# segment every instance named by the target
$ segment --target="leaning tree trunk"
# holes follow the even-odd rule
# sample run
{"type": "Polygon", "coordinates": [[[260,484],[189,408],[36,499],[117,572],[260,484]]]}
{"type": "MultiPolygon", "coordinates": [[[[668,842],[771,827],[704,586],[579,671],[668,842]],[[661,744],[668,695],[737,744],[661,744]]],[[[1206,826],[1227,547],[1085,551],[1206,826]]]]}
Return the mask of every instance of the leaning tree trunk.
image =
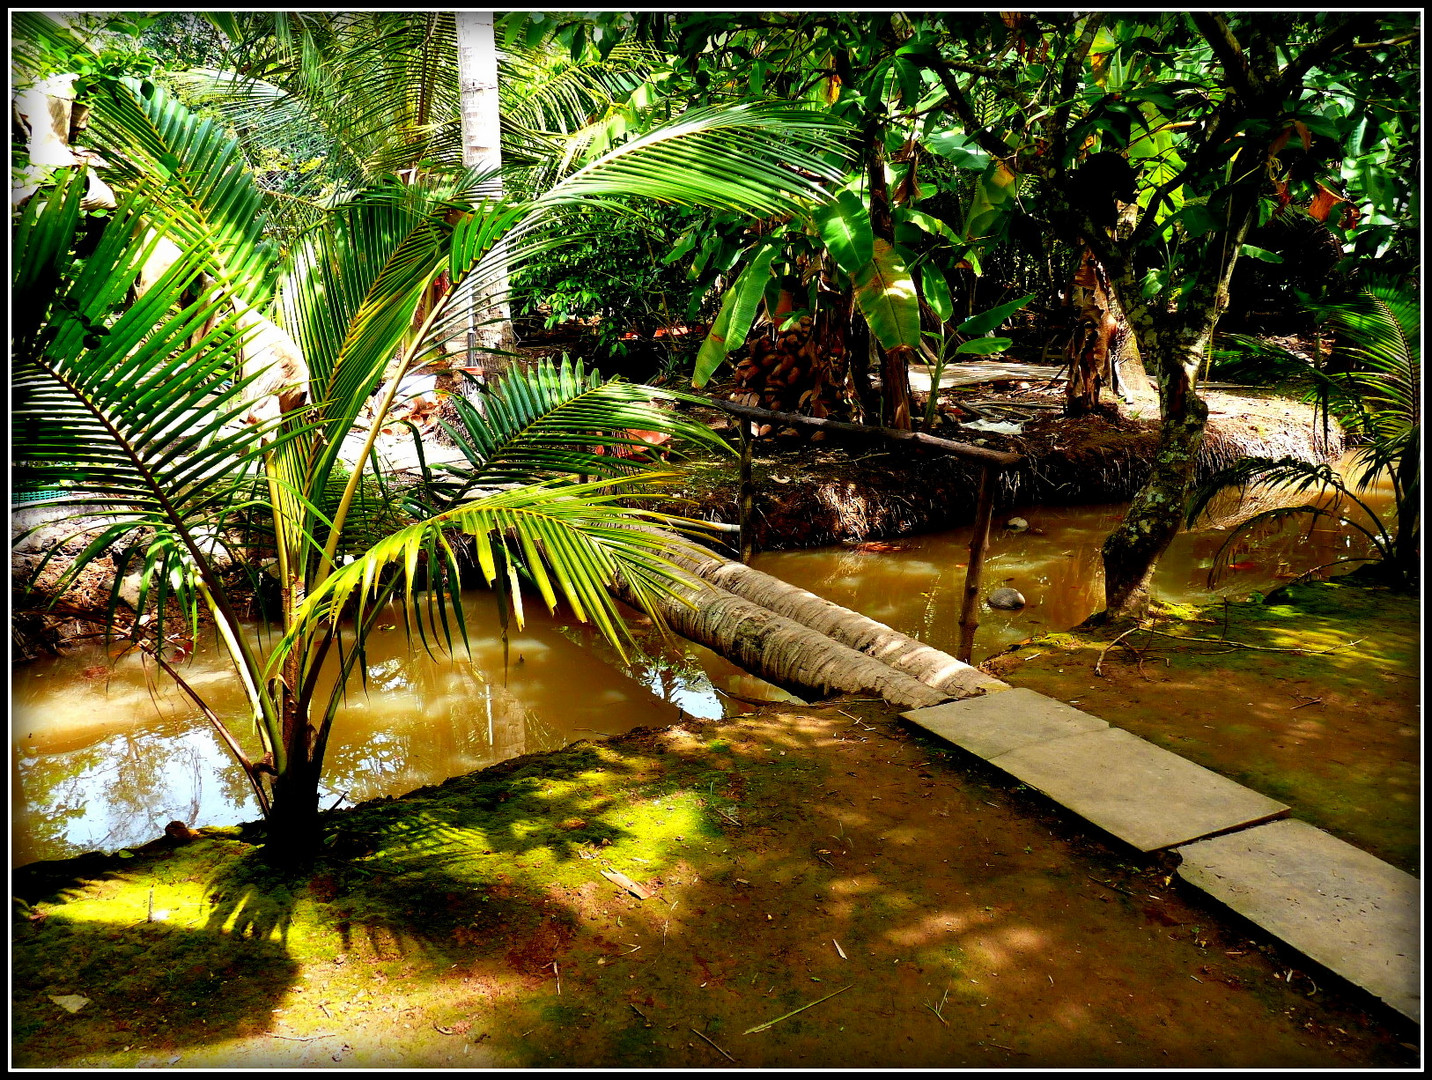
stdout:
{"type": "Polygon", "coordinates": [[[1153,362],[1157,374],[1161,416],[1160,437],[1150,476],[1135,497],[1122,523],[1106,538],[1103,546],[1106,616],[1140,616],[1148,607],[1150,582],[1159,559],[1182,527],[1209,410],[1194,388],[1207,348],[1211,348],[1213,333],[1229,301],[1228,285],[1241,247],[1255,216],[1263,174],[1253,169],[1227,191],[1227,228],[1208,238],[1204,259],[1197,263],[1193,281],[1173,310],[1144,298],[1132,258],[1124,259],[1121,274],[1112,281],[1113,291],[1136,333],[1141,357],[1153,362]]]}
{"type": "Polygon", "coordinates": [[[1160,401],[1162,418],[1159,443],[1149,477],[1135,497],[1122,523],[1106,538],[1102,548],[1105,577],[1105,611],[1115,615],[1140,615],[1147,609],[1150,582],[1159,559],[1182,527],[1188,492],[1194,479],[1198,452],[1204,436],[1209,407],[1194,391],[1194,382],[1202,357],[1201,341],[1184,339],[1164,342],[1162,338],[1154,338],[1162,347],[1158,355],[1160,401]]]}
{"type": "MultiPolygon", "coordinates": [[[[502,166],[496,47],[492,12],[457,11],[456,16],[464,167],[494,173],[484,195],[495,198],[502,195],[502,181],[497,172],[502,166]]],[[[507,301],[508,285],[503,245],[499,244],[489,257],[496,272],[485,274],[473,299],[470,340],[491,358],[491,350],[511,350],[515,342],[507,301]]],[[[489,359],[486,363],[469,354],[469,367],[494,366],[489,359]]],[[[499,360],[495,366],[500,370],[506,365],[499,360]]]]}
{"type": "Polygon", "coordinates": [[[943,652],[858,613],[849,610],[773,576],[734,561],[704,554],[676,557],[676,561],[709,582],[860,653],[883,662],[933,688],[961,698],[1005,688],[1005,684],[943,652]]]}

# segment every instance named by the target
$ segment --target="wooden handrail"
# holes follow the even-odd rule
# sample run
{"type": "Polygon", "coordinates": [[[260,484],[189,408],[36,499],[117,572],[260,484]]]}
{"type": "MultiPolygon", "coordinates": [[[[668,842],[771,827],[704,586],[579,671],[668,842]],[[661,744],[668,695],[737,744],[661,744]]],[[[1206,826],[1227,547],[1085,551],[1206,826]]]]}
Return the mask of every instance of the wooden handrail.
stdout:
{"type": "Polygon", "coordinates": [[[1023,455],[992,450],[916,432],[879,426],[864,425],[768,410],[726,401],[712,400],[711,405],[739,418],[741,454],[740,494],[740,522],[742,563],[749,562],[752,549],[750,524],[753,490],[751,475],[754,438],[747,425],[753,421],[794,426],[862,438],[917,445],[942,453],[972,461],[981,466],[981,476],[959,625],[961,637],[955,657],[963,663],[970,663],[975,630],[978,624],[978,593],[992,516],[995,477],[1002,471],[1022,461],[1023,455]]]}
{"type": "Polygon", "coordinates": [[[917,432],[872,425],[863,425],[834,420],[773,411],[726,401],[712,400],[711,405],[736,416],[752,420],[834,432],[859,437],[918,445],[954,456],[1001,468],[1012,466],[1023,460],[1022,455],[993,450],[917,432]]]}

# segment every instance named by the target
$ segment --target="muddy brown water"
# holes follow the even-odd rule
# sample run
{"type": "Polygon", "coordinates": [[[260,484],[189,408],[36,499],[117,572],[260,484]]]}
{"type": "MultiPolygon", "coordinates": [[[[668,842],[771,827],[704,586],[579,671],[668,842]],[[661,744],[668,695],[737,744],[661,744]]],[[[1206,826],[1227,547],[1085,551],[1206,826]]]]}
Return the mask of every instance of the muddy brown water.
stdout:
{"type": "MultiPolygon", "coordinates": [[[[353,689],[334,729],[326,764],[326,807],[399,794],[526,753],[558,748],[575,740],[676,723],[686,716],[713,719],[748,711],[746,701],[788,697],[709,651],[687,643],[664,646],[651,638],[634,664],[626,667],[587,630],[529,607],[527,628],[513,632],[506,669],[493,598],[480,592],[465,599],[470,653],[432,654],[406,640],[398,614],[371,639],[368,691],[353,689]]],[[[194,826],[238,823],[259,816],[251,795],[217,737],[186,700],[132,655],[113,658],[98,648],[19,666],[12,673],[12,865],[145,843],[176,818],[194,826]]],[[[1102,606],[1101,542],[1123,515],[1123,505],[1018,509],[998,512],[984,570],[982,594],[1004,586],[1017,589],[1028,603],[1016,612],[983,608],[975,649],[976,663],[1025,638],[1074,626],[1102,606]]],[[[754,566],[953,653],[971,531],[967,528],[899,540],[756,556],[754,566]]],[[[1225,533],[1208,530],[1181,533],[1160,564],[1153,590],[1166,603],[1198,603],[1270,589],[1309,568],[1360,553],[1356,531],[1296,520],[1277,533],[1241,544],[1217,589],[1208,588],[1208,570],[1225,533]]],[[[201,644],[185,674],[241,737],[248,736],[243,699],[219,651],[201,644]]],[[[1386,493],[1373,493],[1374,508],[1385,509],[1386,493]]]]}

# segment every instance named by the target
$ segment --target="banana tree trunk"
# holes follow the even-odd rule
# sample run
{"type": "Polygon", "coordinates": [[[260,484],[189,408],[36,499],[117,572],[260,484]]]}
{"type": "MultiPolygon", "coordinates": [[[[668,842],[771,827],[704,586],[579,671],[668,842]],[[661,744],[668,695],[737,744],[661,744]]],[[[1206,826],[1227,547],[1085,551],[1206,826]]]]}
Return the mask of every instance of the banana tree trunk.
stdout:
{"type": "MultiPolygon", "coordinates": [[[[876,342],[876,350],[880,358],[885,422],[891,427],[903,430],[912,430],[909,375],[910,349],[906,346],[895,346],[888,350],[876,342]]],[[[867,128],[866,163],[869,182],[871,228],[876,241],[882,240],[893,249],[894,243],[894,230],[889,191],[885,175],[885,157],[883,132],[879,125],[873,123],[867,128]]]]}
{"type": "MultiPolygon", "coordinates": [[[[492,12],[458,11],[455,15],[459,74],[464,167],[489,171],[499,170],[502,164],[496,47],[492,12]]],[[[516,342],[507,301],[508,285],[503,246],[499,245],[490,256],[498,272],[485,276],[480,293],[474,297],[470,339],[487,362],[470,354],[469,367],[487,366],[502,370],[506,363],[492,360],[490,350],[511,350],[516,342]]],[[[488,194],[495,198],[502,194],[501,176],[494,176],[488,194]]]]}

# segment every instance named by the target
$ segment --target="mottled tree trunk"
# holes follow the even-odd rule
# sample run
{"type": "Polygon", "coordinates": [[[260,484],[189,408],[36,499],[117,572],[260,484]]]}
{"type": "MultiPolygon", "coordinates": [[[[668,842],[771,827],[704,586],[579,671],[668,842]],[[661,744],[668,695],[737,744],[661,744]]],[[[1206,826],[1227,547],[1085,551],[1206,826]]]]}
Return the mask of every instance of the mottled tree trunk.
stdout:
{"type": "Polygon", "coordinates": [[[1153,361],[1157,375],[1161,415],[1160,440],[1149,479],[1135,497],[1123,522],[1112,532],[1103,545],[1106,614],[1118,616],[1141,615],[1148,607],[1150,582],[1159,559],[1182,527],[1209,409],[1193,388],[1216,325],[1228,303],[1228,281],[1255,213],[1260,179],[1254,174],[1229,192],[1228,226],[1222,237],[1223,258],[1202,264],[1197,279],[1173,311],[1153,307],[1143,299],[1131,260],[1125,261],[1123,274],[1112,284],[1137,336],[1140,356],[1153,361]]]}
{"type": "Polygon", "coordinates": [[[1105,577],[1105,607],[1110,614],[1139,615],[1147,608],[1150,582],[1159,559],[1182,527],[1188,492],[1194,479],[1198,451],[1203,440],[1208,413],[1207,404],[1194,392],[1193,383],[1203,353],[1197,343],[1171,342],[1159,356],[1161,413],[1160,439],[1150,476],[1134,499],[1122,523],[1107,537],[1102,549],[1105,577]]]}

